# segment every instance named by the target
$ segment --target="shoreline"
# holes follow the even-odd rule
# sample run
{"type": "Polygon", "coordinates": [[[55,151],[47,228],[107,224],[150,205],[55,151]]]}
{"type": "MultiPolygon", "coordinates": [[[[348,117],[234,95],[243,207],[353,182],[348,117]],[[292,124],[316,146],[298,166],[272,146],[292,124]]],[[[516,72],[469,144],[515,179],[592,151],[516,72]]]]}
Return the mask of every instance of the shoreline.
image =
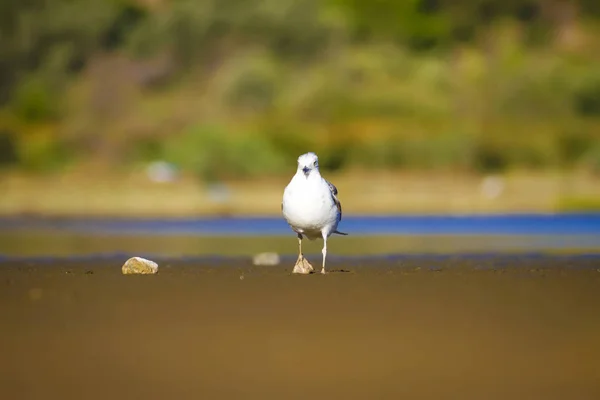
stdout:
{"type": "MultiPolygon", "coordinates": [[[[275,253],[282,257],[297,257],[297,242],[292,234],[285,236],[245,236],[231,237],[180,235],[110,235],[55,231],[51,232],[0,232],[0,254],[4,257],[38,257],[42,258],[65,257],[80,257],[139,256],[150,258],[222,257],[244,257],[248,259],[259,253],[275,253]]],[[[336,237],[328,242],[329,251],[328,260],[392,257],[398,258],[425,255],[449,257],[465,254],[508,254],[519,255],[536,253],[553,254],[598,254],[600,250],[600,235],[573,235],[566,237],[559,235],[398,235],[394,236],[356,236],[340,238],[336,237]]],[[[306,241],[303,245],[304,254],[312,260],[319,260],[321,256],[322,241],[306,241]]]]}

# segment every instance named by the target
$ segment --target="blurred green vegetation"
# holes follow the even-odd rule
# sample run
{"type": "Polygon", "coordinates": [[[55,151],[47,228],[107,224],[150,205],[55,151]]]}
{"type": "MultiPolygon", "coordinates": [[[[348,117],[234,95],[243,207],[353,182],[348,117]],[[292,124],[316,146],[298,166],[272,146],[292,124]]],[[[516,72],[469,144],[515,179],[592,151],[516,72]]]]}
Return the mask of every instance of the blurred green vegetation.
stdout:
{"type": "Polygon", "coordinates": [[[464,0],[460,1],[438,0],[196,0],[3,0],[0,6],[0,167],[41,171],[86,163],[120,169],[155,160],[168,160],[206,180],[279,173],[303,151],[318,151],[326,169],[361,168],[452,169],[486,172],[515,168],[546,169],[580,168],[600,172],[600,2],[593,0],[464,0]]]}

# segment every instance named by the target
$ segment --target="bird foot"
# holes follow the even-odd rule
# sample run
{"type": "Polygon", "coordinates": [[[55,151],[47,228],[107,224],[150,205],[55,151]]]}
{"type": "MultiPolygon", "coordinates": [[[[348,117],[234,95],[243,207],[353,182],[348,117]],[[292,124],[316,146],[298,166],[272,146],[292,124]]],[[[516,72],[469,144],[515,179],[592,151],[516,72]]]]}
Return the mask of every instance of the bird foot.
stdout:
{"type": "Polygon", "coordinates": [[[322,274],[326,274],[329,272],[326,272],[325,268],[322,268],[321,273],[322,274]]]}
{"type": "Polygon", "coordinates": [[[294,273],[301,274],[309,274],[313,272],[314,268],[302,254],[300,254],[292,272],[294,273]]]}

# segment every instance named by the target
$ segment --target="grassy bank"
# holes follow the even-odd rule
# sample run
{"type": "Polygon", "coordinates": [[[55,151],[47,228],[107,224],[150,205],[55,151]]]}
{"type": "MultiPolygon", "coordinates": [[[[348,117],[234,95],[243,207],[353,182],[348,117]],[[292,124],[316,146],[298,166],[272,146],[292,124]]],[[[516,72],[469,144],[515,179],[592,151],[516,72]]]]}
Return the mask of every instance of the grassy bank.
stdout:
{"type": "MultiPolygon", "coordinates": [[[[21,215],[26,214],[76,216],[189,216],[212,215],[279,215],[283,189],[289,180],[289,176],[264,179],[231,180],[222,182],[229,193],[223,196],[217,189],[201,183],[192,176],[183,175],[173,182],[157,183],[150,180],[144,172],[116,174],[90,174],[79,170],[69,173],[45,175],[4,174],[0,180],[0,215],[21,215]]],[[[327,178],[333,181],[338,187],[345,214],[412,213],[545,212],[563,211],[600,210],[600,177],[584,174],[570,174],[521,172],[492,176],[466,174],[409,172],[385,173],[356,172],[326,173],[327,178]]]]}

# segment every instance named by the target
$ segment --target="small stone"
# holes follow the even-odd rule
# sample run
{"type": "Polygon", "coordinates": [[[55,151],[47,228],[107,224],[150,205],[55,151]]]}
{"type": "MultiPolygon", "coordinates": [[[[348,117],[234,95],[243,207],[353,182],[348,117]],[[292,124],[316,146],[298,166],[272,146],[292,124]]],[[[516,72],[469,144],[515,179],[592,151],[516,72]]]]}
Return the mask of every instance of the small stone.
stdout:
{"type": "Polygon", "coordinates": [[[122,267],[122,274],[156,274],[158,271],[158,264],[150,260],[145,259],[140,257],[133,257],[128,260],[125,263],[122,267]]]}
{"type": "Polygon", "coordinates": [[[279,264],[280,262],[280,258],[278,254],[276,253],[268,252],[264,252],[266,253],[262,253],[256,254],[253,258],[253,265],[270,266],[274,266],[279,264]]]}

